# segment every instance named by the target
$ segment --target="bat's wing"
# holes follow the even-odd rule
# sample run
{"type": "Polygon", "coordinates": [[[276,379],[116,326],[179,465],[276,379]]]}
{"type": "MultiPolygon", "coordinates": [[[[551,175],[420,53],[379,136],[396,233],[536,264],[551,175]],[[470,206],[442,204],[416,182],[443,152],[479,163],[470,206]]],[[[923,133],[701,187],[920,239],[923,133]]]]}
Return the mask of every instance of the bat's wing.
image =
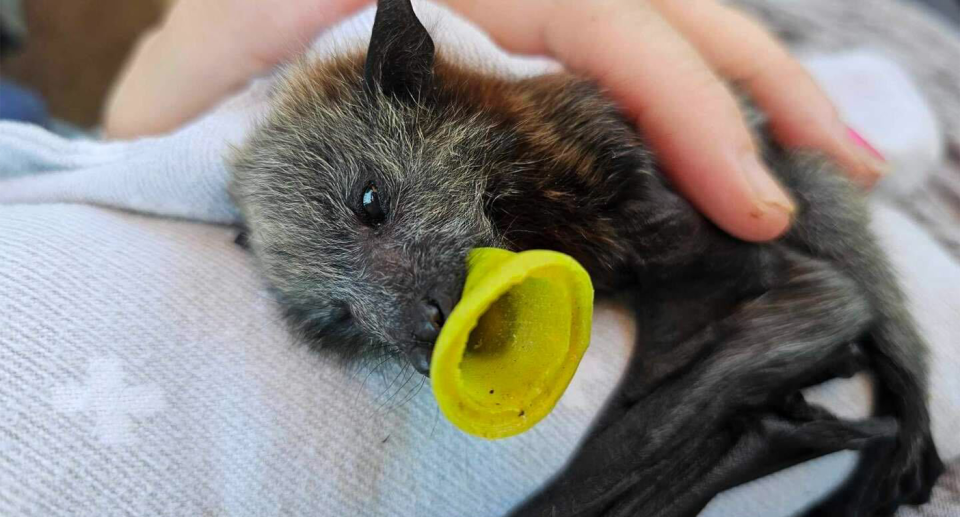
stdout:
{"type": "MultiPolygon", "coordinates": [[[[898,425],[891,419],[839,420],[825,410],[805,403],[799,390],[838,376],[848,376],[865,367],[864,353],[854,343],[868,329],[871,313],[858,287],[823,262],[798,258],[790,264],[780,284],[673,344],[658,346],[657,336],[639,345],[620,387],[568,467],[539,493],[512,513],[517,516],[695,516],[718,492],[817,457],[844,449],[891,445],[898,435],[898,425]]],[[[675,326],[665,332],[668,340],[677,334],[675,326]]],[[[660,312],[657,321],[671,318],[660,312]]],[[[662,306],[667,300],[653,300],[662,306]]]]}

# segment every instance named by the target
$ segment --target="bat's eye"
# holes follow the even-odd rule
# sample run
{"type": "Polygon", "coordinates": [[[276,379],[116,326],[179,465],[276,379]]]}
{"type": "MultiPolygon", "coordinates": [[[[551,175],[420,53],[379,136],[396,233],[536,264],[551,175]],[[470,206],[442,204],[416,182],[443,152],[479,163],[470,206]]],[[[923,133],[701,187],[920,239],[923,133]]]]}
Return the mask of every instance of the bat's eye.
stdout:
{"type": "Polygon", "coordinates": [[[386,217],[386,210],[382,203],[380,194],[375,183],[371,182],[365,188],[362,194],[360,206],[361,210],[361,217],[365,224],[374,227],[380,226],[384,221],[386,217]]]}

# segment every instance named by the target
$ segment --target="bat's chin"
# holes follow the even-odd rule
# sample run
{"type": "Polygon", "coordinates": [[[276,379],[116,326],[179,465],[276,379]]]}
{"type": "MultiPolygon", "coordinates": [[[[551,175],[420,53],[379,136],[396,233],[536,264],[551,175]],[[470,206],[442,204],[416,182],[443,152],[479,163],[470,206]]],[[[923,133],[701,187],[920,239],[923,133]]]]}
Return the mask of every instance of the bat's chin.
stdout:
{"type": "Polygon", "coordinates": [[[406,344],[403,348],[405,358],[414,369],[425,377],[429,377],[430,364],[433,348],[433,344],[424,342],[411,342],[406,344]]]}

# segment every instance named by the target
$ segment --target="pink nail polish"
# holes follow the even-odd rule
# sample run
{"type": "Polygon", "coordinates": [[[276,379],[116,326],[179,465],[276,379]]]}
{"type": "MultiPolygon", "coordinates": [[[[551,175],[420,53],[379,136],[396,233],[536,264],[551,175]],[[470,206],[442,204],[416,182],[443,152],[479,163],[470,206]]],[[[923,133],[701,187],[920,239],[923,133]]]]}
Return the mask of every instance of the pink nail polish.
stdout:
{"type": "Polygon", "coordinates": [[[876,158],[886,163],[886,159],[883,154],[870,144],[865,138],[852,128],[847,127],[848,136],[860,147],[866,150],[876,158]]]}

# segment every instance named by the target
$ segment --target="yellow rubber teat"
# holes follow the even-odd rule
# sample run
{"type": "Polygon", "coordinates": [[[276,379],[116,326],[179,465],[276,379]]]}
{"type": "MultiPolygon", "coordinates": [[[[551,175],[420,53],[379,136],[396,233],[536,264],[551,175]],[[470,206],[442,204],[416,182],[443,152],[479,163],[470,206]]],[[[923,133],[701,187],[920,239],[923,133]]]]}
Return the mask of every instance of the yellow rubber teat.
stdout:
{"type": "Polygon", "coordinates": [[[557,252],[536,250],[517,253],[495,248],[479,248],[472,251],[468,261],[468,274],[461,298],[443,325],[432,355],[430,373],[432,388],[441,411],[456,426],[468,434],[490,439],[509,437],[530,429],[551,411],[569,384],[589,343],[593,304],[593,288],[588,273],[573,258],[557,252]]]}

